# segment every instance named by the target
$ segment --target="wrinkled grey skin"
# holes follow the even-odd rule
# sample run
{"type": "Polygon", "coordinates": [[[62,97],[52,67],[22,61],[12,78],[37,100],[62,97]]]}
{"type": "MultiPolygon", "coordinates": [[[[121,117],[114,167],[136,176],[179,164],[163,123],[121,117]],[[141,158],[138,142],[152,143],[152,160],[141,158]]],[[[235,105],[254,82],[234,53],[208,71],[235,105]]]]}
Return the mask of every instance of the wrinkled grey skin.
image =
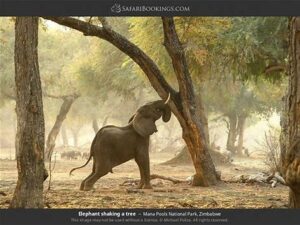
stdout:
{"type": "Polygon", "coordinates": [[[90,155],[88,160],[83,166],[75,168],[70,171],[70,175],[75,170],[86,166],[93,157],[93,166],[92,173],[81,182],[80,190],[91,190],[95,182],[100,178],[110,172],[115,167],[134,158],[139,168],[141,180],[137,188],[144,188],[146,189],[151,188],[150,179],[149,150],[149,136],[158,131],[154,122],[162,117],[164,122],[169,122],[171,115],[171,111],[168,105],[164,101],[160,100],[158,101],[151,102],[139,108],[135,114],[131,117],[127,126],[123,127],[112,126],[112,125],[101,128],[96,135],[92,143],[90,155]]]}

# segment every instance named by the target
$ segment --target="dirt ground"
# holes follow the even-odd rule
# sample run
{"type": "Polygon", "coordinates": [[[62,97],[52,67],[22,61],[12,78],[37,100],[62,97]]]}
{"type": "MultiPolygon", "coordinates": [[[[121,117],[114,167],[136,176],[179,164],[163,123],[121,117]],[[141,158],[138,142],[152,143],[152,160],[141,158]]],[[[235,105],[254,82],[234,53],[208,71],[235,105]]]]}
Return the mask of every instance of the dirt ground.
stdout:
{"type": "MultiPolygon", "coordinates": [[[[157,179],[151,181],[153,188],[152,190],[137,190],[134,185],[121,186],[123,182],[132,179],[139,179],[139,171],[134,161],[130,161],[113,169],[114,174],[109,174],[100,179],[95,185],[95,189],[87,192],[79,191],[80,182],[91,172],[91,163],[85,168],[75,171],[73,176],[68,175],[70,169],[74,167],[82,165],[85,161],[84,159],[76,160],[61,160],[57,161],[54,169],[51,186],[51,190],[47,190],[48,186],[48,179],[45,183],[45,192],[44,196],[47,207],[54,208],[186,208],[285,208],[288,201],[288,190],[287,186],[279,185],[273,188],[266,184],[233,183],[229,182],[234,176],[242,174],[253,174],[266,170],[261,160],[253,158],[234,158],[232,165],[221,166],[217,166],[217,170],[221,171],[221,175],[222,181],[215,186],[211,187],[193,187],[186,183],[173,184],[169,181],[157,179]]],[[[12,197],[17,178],[16,161],[6,160],[0,160],[0,208],[7,208],[12,197]]],[[[194,170],[192,166],[171,166],[161,165],[159,164],[175,156],[170,153],[154,153],[150,155],[151,161],[151,173],[167,176],[179,179],[185,180],[192,175],[194,170]]]]}

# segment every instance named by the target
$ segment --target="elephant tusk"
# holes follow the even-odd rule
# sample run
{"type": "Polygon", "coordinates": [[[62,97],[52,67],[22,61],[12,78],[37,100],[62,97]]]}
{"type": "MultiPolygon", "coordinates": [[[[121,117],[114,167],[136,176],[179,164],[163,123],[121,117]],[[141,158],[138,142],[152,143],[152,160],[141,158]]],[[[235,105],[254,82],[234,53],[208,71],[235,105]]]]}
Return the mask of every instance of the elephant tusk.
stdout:
{"type": "Polygon", "coordinates": [[[170,92],[167,99],[164,103],[165,105],[169,103],[170,99],[170,92]]]}

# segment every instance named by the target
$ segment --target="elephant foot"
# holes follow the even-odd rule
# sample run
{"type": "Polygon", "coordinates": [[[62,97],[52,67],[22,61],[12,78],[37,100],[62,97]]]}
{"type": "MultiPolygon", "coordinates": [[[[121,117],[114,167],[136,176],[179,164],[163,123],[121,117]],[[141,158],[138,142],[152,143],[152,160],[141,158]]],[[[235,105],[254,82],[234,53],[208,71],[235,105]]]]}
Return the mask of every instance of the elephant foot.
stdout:
{"type": "Polygon", "coordinates": [[[152,188],[151,184],[145,184],[143,187],[143,189],[152,189],[152,188]]]}

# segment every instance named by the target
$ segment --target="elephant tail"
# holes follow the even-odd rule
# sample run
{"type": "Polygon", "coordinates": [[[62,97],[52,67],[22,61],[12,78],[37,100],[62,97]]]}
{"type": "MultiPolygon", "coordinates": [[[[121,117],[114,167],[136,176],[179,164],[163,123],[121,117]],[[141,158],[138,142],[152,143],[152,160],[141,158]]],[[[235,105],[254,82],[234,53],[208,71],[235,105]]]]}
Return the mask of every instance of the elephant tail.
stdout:
{"type": "Polygon", "coordinates": [[[70,169],[69,176],[71,176],[73,171],[84,167],[88,164],[92,157],[93,156],[92,151],[94,144],[96,140],[96,136],[93,141],[91,146],[90,153],[89,157],[86,163],[83,165],[79,167],[73,168],[71,171],[70,169]]]}
{"type": "Polygon", "coordinates": [[[92,155],[91,153],[86,163],[83,165],[79,167],[73,168],[69,173],[70,177],[71,176],[73,171],[84,167],[88,164],[92,157],[92,155]]]}

